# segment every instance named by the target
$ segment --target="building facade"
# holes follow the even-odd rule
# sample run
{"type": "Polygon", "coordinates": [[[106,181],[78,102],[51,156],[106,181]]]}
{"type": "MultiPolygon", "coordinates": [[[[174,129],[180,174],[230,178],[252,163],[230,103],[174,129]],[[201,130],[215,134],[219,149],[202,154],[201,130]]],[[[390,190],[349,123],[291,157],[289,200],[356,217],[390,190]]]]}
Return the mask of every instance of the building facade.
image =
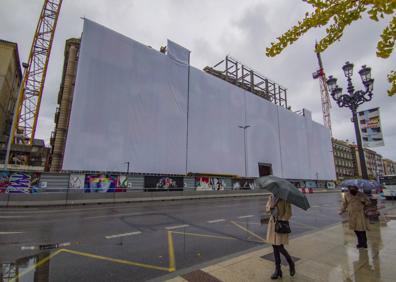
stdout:
{"type": "Polygon", "coordinates": [[[376,165],[374,173],[376,178],[378,179],[378,177],[382,176],[386,173],[384,173],[383,158],[381,154],[376,153],[376,165]]]}
{"type": "MultiPolygon", "coordinates": [[[[377,172],[379,168],[377,162],[380,158],[376,152],[370,149],[366,148],[364,148],[365,161],[366,163],[367,171],[369,179],[377,179],[377,172]]],[[[355,165],[356,163],[355,169],[355,173],[358,177],[362,177],[362,172],[360,164],[359,156],[357,146],[355,145],[351,145],[353,149],[354,147],[355,153],[355,165]]]]}
{"type": "Polygon", "coordinates": [[[17,44],[12,42],[6,41],[0,39],[0,143],[5,143],[7,142],[12,122],[13,114],[18,94],[20,84],[22,79],[22,75],[17,44]]]}
{"type": "Polygon", "coordinates": [[[341,182],[341,181],[345,179],[352,178],[355,176],[355,156],[354,152],[353,147],[351,147],[349,143],[344,141],[333,138],[332,137],[333,152],[337,181],[341,182]]]}
{"type": "Polygon", "coordinates": [[[389,159],[383,159],[384,175],[396,175],[396,162],[393,161],[389,159]]]}
{"type": "Polygon", "coordinates": [[[80,45],[80,39],[75,39],[73,38],[66,41],[64,56],[64,62],[61,85],[58,95],[58,106],[55,115],[55,130],[52,132],[50,141],[51,147],[50,171],[55,172],[60,171],[62,167],[64,150],[65,150],[65,145],[71,110],[74,90],[74,87],[77,69],[78,57],[80,45]]]}

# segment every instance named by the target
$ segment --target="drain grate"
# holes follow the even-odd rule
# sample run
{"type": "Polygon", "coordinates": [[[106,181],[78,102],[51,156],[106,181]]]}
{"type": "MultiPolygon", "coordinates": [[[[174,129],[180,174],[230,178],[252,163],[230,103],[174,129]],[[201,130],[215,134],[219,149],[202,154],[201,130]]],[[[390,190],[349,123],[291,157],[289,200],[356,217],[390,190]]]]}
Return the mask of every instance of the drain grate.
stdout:
{"type": "MultiPolygon", "coordinates": [[[[269,260],[270,261],[275,262],[273,253],[270,253],[268,254],[260,257],[263,259],[269,260]]],[[[289,265],[288,264],[286,260],[282,254],[281,255],[281,264],[285,266],[289,265]]],[[[298,262],[296,261],[300,260],[300,258],[292,256],[291,256],[294,262],[298,262]]]]}
{"type": "Polygon", "coordinates": [[[184,279],[190,282],[220,282],[222,281],[213,276],[208,273],[201,270],[196,270],[181,276],[184,278],[184,279]]]}

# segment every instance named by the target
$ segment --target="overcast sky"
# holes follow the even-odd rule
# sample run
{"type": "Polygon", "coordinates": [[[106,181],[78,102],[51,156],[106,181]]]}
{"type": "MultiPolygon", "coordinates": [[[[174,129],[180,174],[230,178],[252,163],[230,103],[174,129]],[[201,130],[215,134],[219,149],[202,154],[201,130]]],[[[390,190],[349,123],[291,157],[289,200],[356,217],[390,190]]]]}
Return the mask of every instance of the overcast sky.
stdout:
{"type": "MultiPolygon", "coordinates": [[[[55,38],[44,90],[36,137],[44,139],[48,145],[50,134],[54,127],[54,115],[61,77],[65,40],[71,37],[80,37],[83,23],[80,17],[86,17],[156,49],[165,44],[168,37],[191,50],[191,62],[195,67],[202,68],[207,65],[213,65],[229,54],[280,84],[288,88],[288,102],[294,111],[306,108],[312,111],[314,120],[323,124],[320,99],[319,82],[312,79],[312,73],[318,69],[316,56],[313,51],[315,41],[323,36],[323,30],[312,30],[297,42],[275,58],[266,58],[265,49],[274,39],[304,16],[310,6],[301,1],[291,0],[243,0],[119,0],[64,0],[55,38]]],[[[385,157],[396,161],[396,124],[394,115],[396,111],[396,97],[388,97],[386,91],[387,87],[386,74],[392,69],[396,69],[396,54],[386,60],[375,57],[376,43],[387,21],[376,23],[366,19],[353,24],[345,33],[341,41],[336,43],[322,54],[326,75],[335,75],[339,80],[339,85],[345,89],[345,80],[341,67],[348,60],[355,64],[355,88],[362,88],[357,72],[363,64],[370,66],[375,79],[373,100],[361,106],[361,110],[380,106],[385,146],[374,149],[385,157]]],[[[18,43],[21,60],[26,62],[36,25],[44,0],[1,0],[0,19],[0,38],[18,43]]],[[[333,129],[333,136],[339,139],[355,140],[350,111],[345,108],[339,109],[334,102],[331,114],[333,129]]]]}

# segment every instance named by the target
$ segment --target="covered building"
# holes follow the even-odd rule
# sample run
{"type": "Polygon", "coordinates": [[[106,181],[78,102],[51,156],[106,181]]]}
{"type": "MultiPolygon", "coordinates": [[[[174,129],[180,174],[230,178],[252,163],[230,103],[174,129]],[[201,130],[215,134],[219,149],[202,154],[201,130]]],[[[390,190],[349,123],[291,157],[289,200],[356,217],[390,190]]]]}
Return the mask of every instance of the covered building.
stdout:
{"type": "MultiPolygon", "coordinates": [[[[286,94],[278,90],[285,91],[262,75],[260,84],[276,85],[273,89],[256,87],[250,91],[244,82],[229,81],[211,73],[206,73],[189,65],[190,51],[169,40],[166,55],[86,19],[78,57],[78,66],[70,116],[67,128],[66,143],[63,158],[62,171],[125,171],[125,162],[131,162],[131,171],[138,173],[173,174],[208,174],[253,177],[271,173],[278,176],[291,179],[334,180],[335,174],[330,133],[328,129],[312,120],[310,112],[306,110],[300,115],[287,110],[286,94]]],[[[61,103],[57,125],[60,126],[61,103]]],[[[243,78],[253,73],[249,71],[243,78]]],[[[54,145],[57,138],[55,133],[54,145]]]]}

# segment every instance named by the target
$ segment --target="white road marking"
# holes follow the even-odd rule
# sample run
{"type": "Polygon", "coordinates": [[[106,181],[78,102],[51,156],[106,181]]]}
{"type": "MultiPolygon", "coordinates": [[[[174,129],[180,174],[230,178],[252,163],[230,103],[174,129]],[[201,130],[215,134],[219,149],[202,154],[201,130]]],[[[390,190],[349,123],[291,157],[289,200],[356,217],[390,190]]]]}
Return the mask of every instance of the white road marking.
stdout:
{"type": "Polygon", "coordinates": [[[13,232],[0,232],[0,235],[7,235],[18,234],[25,233],[23,232],[15,231],[13,232]]]}
{"type": "MultiPolygon", "coordinates": [[[[23,246],[22,245],[21,250],[33,250],[40,249],[41,246],[46,246],[46,244],[42,244],[44,245],[30,246],[23,246]]],[[[71,242],[63,242],[65,243],[53,244],[53,248],[55,249],[56,248],[67,247],[71,245],[71,242]]]]}
{"type": "Polygon", "coordinates": [[[115,217],[130,216],[149,215],[149,213],[137,212],[133,212],[135,213],[128,213],[112,214],[106,215],[94,216],[86,217],[83,219],[91,219],[108,218],[115,217]]]}
{"type": "Polygon", "coordinates": [[[106,239],[110,239],[122,237],[131,236],[138,235],[142,233],[143,232],[137,231],[135,232],[133,232],[120,234],[105,236],[106,239]]]}
{"type": "Polygon", "coordinates": [[[255,216],[253,215],[247,215],[243,216],[239,216],[238,218],[240,219],[245,218],[250,218],[255,216]]]}
{"type": "Polygon", "coordinates": [[[183,228],[191,226],[187,224],[183,225],[181,225],[173,226],[165,227],[165,229],[170,230],[182,228],[183,228]]]}
{"type": "Polygon", "coordinates": [[[206,221],[211,224],[214,223],[223,222],[226,220],[224,219],[214,219],[216,220],[212,220],[206,221]]]}
{"type": "Polygon", "coordinates": [[[22,245],[21,250],[34,250],[38,248],[35,246],[23,246],[22,245]]]}
{"type": "Polygon", "coordinates": [[[71,245],[71,243],[69,242],[64,242],[66,243],[61,243],[57,246],[60,247],[67,247],[71,245]]]}

